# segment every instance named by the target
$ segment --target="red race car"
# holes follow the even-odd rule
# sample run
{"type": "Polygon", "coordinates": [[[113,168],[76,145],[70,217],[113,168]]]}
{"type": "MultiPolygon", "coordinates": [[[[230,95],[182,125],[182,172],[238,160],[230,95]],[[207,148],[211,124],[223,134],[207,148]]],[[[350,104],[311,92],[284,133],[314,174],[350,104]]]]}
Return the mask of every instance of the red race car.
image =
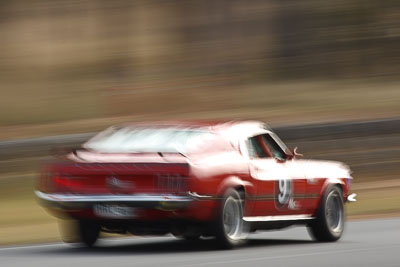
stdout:
{"type": "Polygon", "coordinates": [[[273,131],[265,123],[254,121],[217,123],[138,123],[111,127],[92,138],[79,149],[67,154],[64,160],[46,165],[40,178],[35,192],[41,203],[54,215],[72,218],[79,241],[89,246],[93,245],[101,232],[130,233],[136,235],[163,235],[169,233],[184,239],[197,239],[203,236],[214,236],[222,247],[231,248],[243,242],[249,233],[259,230],[277,229],[300,224],[307,226],[312,237],[319,241],[337,241],[341,236],[345,225],[344,202],[354,201],[355,194],[349,194],[352,178],[348,166],[338,162],[299,159],[295,149],[292,153],[273,131]]]}

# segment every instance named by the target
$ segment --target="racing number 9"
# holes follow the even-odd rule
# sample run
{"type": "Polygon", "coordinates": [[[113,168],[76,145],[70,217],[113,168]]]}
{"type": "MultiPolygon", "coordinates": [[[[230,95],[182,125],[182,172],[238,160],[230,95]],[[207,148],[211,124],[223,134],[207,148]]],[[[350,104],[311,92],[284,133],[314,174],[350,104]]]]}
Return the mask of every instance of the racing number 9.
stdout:
{"type": "Polygon", "coordinates": [[[275,191],[275,203],[278,208],[282,208],[287,204],[288,204],[292,194],[292,181],[288,179],[281,179],[276,182],[275,191]]]}

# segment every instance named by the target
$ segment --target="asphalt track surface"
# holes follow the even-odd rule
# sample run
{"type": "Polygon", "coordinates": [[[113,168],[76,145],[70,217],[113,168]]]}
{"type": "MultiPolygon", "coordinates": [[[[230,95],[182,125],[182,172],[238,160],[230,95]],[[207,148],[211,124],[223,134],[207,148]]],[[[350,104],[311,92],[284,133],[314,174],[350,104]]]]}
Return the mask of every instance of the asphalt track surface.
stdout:
{"type": "Polygon", "coordinates": [[[317,243],[311,240],[304,227],[296,227],[285,230],[265,232],[249,235],[250,239],[247,245],[234,250],[216,250],[213,239],[190,242],[176,239],[170,236],[105,240],[100,240],[98,248],[90,249],[62,244],[53,244],[19,247],[6,247],[0,248],[0,266],[4,267],[13,266],[27,266],[31,267],[40,266],[93,266],[97,267],[108,266],[173,266],[177,267],[216,266],[271,266],[276,267],[301,266],[343,266],[384,267],[389,266],[400,267],[400,218],[392,219],[370,220],[348,222],[346,226],[346,232],[340,241],[333,243],[317,243]]]}

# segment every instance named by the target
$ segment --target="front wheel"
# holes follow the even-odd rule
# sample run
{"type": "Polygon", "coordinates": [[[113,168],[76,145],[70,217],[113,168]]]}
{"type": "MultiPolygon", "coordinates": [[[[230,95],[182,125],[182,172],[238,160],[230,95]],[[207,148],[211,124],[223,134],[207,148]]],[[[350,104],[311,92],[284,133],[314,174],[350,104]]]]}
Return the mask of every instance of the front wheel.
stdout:
{"type": "Polygon", "coordinates": [[[344,205],[343,201],[342,192],[337,186],[329,186],[322,197],[321,201],[316,217],[314,221],[310,223],[309,227],[309,231],[312,237],[317,240],[323,242],[328,242],[337,241],[341,236],[344,230],[345,219],[344,212],[344,205]]]}
{"type": "Polygon", "coordinates": [[[239,245],[239,244],[243,243],[244,239],[243,231],[244,227],[243,216],[243,204],[240,195],[236,190],[231,189],[227,191],[221,204],[220,212],[217,217],[216,224],[215,222],[216,237],[218,242],[222,248],[232,248],[239,245]]]}

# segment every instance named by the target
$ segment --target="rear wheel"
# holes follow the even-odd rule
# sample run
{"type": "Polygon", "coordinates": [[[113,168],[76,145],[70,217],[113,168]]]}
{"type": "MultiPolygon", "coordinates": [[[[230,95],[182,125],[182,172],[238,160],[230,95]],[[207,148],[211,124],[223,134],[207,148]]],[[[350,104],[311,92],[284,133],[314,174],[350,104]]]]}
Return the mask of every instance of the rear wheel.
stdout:
{"type": "Polygon", "coordinates": [[[96,223],[89,221],[82,220],[78,222],[78,231],[80,242],[82,243],[88,247],[92,247],[98,239],[100,231],[100,227],[101,226],[96,223]]]}
{"type": "Polygon", "coordinates": [[[309,231],[312,237],[317,240],[323,242],[330,242],[338,240],[341,236],[344,230],[345,219],[344,212],[344,205],[343,201],[342,192],[337,186],[330,186],[326,189],[321,201],[320,206],[318,210],[316,218],[309,226],[309,231]]]}
{"type": "Polygon", "coordinates": [[[218,242],[222,248],[232,248],[243,243],[244,239],[243,232],[243,204],[241,198],[239,194],[236,190],[230,189],[226,193],[223,201],[221,207],[220,212],[217,217],[216,224],[215,222],[216,237],[218,242]]]}

